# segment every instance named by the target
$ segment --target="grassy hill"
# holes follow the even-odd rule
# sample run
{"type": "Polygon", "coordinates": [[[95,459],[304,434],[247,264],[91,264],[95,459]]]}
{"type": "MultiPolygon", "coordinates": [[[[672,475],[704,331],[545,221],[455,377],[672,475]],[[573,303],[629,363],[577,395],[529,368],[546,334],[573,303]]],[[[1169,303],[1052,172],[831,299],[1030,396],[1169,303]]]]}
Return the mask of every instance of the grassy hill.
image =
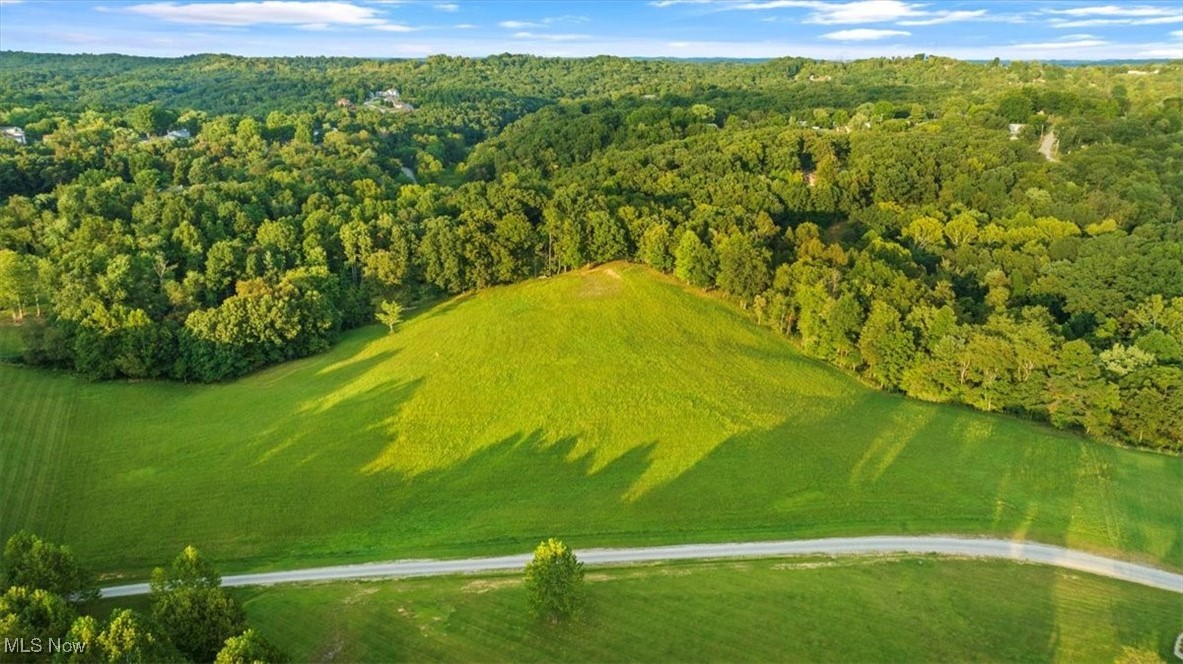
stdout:
{"type": "Polygon", "coordinates": [[[338,561],[524,551],[545,535],[562,535],[573,547],[882,533],[987,533],[1035,539],[1183,567],[1183,459],[1115,448],[1010,418],[917,402],[873,390],[795,352],[783,339],[752,324],[728,304],[695,293],[641,267],[614,265],[482,292],[421,311],[392,336],[378,326],[356,331],[324,355],[275,367],[231,384],[210,386],[152,383],[88,383],[71,376],[0,365],[0,536],[24,526],[71,545],[85,561],[108,573],[141,576],[189,543],[197,544],[227,572],[338,561]]]}
{"type": "MultiPolygon", "coordinates": [[[[530,618],[520,574],[451,577],[235,589],[253,626],[299,661],[544,661],[908,662],[1033,661],[1113,662],[1125,646],[1147,649],[1168,657],[1183,609],[1183,595],[1035,565],[925,557],[850,557],[689,563],[588,570],[586,611],[569,625],[540,624],[530,618]]],[[[145,597],[118,602],[146,606],[145,597]]]]}

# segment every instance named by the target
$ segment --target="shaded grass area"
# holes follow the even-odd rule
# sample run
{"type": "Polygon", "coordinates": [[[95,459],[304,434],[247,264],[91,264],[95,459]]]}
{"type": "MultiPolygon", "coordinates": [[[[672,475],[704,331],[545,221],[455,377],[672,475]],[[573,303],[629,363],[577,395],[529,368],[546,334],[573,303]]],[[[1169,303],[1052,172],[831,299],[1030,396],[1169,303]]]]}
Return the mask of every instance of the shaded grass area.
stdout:
{"type": "Polygon", "coordinates": [[[557,534],[576,547],[876,534],[975,533],[1028,538],[1183,568],[1183,459],[1112,447],[1007,417],[914,401],[865,388],[853,379],[796,353],[782,338],[755,326],[727,304],[695,293],[643,268],[618,264],[459,297],[418,313],[393,335],[377,327],[354,331],[324,355],[277,366],[230,384],[94,383],[26,368],[0,367],[0,536],[26,526],[64,543],[109,577],[142,577],[193,542],[228,572],[407,557],[483,555],[526,551],[541,538],[557,534]]]}
{"type": "Polygon", "coordinates": [[[691,563],[588,570],[588,608],[573,624],[554,626],[529,619],[519,575],[489,575],[241,589],[234,592],[245,603],[250,623],[300,661],[909,661],[1037,661],[1112,662],[1124,646],[1152,649],[1167,657],[1183,611],[1183,596],[1130,584],[1033,565],[930,557],[874,558],[854,557],[691,563]]]}
{"type": "Polygon", "coordinates": [[[6,320],[7,312],[0,310],[0,362],[13,362],[20,359],[23,351],[24,345],[20,335],[21,327],[6,320]]]}

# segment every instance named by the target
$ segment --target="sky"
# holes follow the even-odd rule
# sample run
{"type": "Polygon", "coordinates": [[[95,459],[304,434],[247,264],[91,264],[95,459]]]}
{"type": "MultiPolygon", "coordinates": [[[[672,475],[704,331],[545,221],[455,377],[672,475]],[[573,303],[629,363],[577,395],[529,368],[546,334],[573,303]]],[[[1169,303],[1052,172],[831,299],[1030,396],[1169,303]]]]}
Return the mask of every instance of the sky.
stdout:
{"type": "Polygon", "coordinates": [[[969,0],[913,2],[906,0],[609,0],[589,1],[415,0],[0,0],[0,50],[169,56],[214,52],[251,56],[337,55],[367,57],[420,57],[435,54],[479,56],[504,52],[557,56],[727,57],[752,58],[795,56],[841,60],[926,53],[965,59],[1011,59],[1070,60],[1183,58],[1183,0],[1063,0],[1051,1],[969,0]]]}

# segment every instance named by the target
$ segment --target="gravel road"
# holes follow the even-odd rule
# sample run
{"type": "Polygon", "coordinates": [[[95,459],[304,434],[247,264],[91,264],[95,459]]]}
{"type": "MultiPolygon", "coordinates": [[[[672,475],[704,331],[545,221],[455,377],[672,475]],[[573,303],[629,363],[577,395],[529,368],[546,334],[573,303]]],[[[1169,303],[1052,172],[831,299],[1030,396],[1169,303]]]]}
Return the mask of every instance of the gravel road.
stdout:
{"type": "MultiPolygon", "coordinates": [[[[585,549],[576,551],[578,558],[588,565],[610,565],[696,559],[758,558],[803,555],[927,554],[1004,559],[1050,565],[1075,571],[1113,578],[1183,594],[1183,575],[1147,566],[1118,560],[1047,544],[996,539],[943,536],[919,536],[913,537],[877,536],[739,543],[702,544],[612,549],[585,549]]],[[[290,583],[461,574],[522,569],[531,557],[530,553],[498,557],[440,560],[407,560],[225,576],[222,580],[223,586],[248,586],[290,583]]],[[[148,583],[102,588],[103,598],[148,594],[148,583]]]]}

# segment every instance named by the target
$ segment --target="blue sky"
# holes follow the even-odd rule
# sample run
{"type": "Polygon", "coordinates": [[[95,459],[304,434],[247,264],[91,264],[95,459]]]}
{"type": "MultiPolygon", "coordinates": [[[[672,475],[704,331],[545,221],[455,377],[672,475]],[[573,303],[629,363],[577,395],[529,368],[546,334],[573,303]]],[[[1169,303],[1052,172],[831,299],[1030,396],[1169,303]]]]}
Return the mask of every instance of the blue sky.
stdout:
{"type": "Polygon", "coordinates": [[[1183,0],[1018,2],[1002,0],[957,1],[857,0],[602,0],[595,2],[460,0],[243,0],[233,1],[207,0],[0,0],[0,49],[77,53],[81,52],[171,56],[207,52],[247,55],[344,55],[374,57],[413,57],[441,53],[476,56],[504,52],[570,56],[775,57],[788,55],[840,59],[923,52],[967,59],[1086,59],[1183,58],[1183,0]]]}

